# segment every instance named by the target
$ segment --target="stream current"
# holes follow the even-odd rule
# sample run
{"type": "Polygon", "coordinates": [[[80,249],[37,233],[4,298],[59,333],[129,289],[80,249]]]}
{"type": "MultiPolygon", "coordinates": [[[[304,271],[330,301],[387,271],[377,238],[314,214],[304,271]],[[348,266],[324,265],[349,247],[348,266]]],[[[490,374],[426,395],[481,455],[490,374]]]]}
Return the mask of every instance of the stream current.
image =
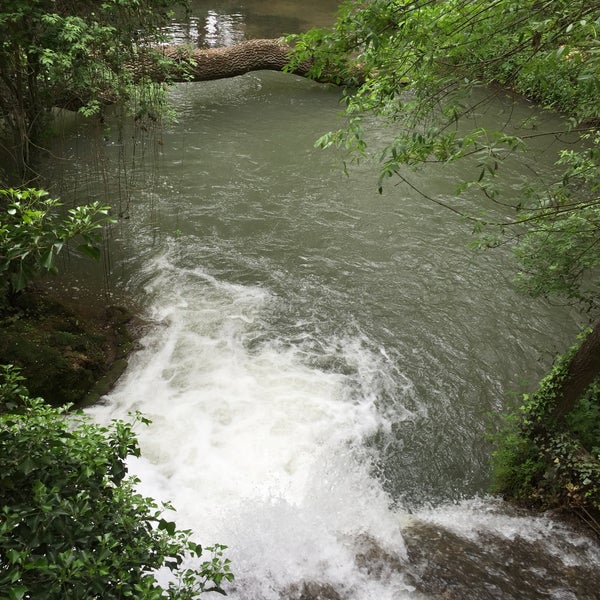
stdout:
{"type": "MultiPolygon", "coordinates": [[[[115,390],[89,412],[102,422],[140,409],[153,423],[138,430],[143,457],[130,463],[144,493],[174,503],[178,525],[193,530],[202,544],[226,543],[236,579],[228,594],[236,600],[306,599],[345,600],[530,598],[593,599],[599,587],[600,551],[593,541],[549,517],[520,512],[487,494],[491,448],[485,437],[504,408],[519,403],[513,392],[534,387],[557,353],[570,345],[581,322],[576,312],[517,294],[510,283],[515,267],[506,248],[476,255],[467,248],[471,228],[445,209],[392,182],[381,196],[376,192],[376,167],[367,161],[343,173],[339,154],[314,149],[315,138],[339,125],[339,91],[292,76],[263,72],[228,80],[175,86],[171,96],[176,121],[163,129],[143,158],[122,160],[122,138],[107,132],[102,143],[103,177],[86,167],[86,157],[97,156],[86,135],[75,128],[65,135],[65,147],[79,160],[62,166],[64,181],[78,181],[74,195],[103,198],[117,191],[106,170],[127,163],[128,203],[111,234],[111,288],[135,298],[152,324],[115,390]]],[[[426,170],[411,175],[411,181],[424,193],[451,203],[461,172],[426,170]]],[[[480,114],[481,121],[510,118],[515,127],[535,113],[529,106],[499,97],[480,114]]],[[[555,157],[552,146],[535,152],[536,169],[549,168],[555,157]]],[[[515,162],[508,168],[508,189],[532,172],[515,162]]],[[[383,124],[370,124],[375,141],[389,134],[383,124]]]]}

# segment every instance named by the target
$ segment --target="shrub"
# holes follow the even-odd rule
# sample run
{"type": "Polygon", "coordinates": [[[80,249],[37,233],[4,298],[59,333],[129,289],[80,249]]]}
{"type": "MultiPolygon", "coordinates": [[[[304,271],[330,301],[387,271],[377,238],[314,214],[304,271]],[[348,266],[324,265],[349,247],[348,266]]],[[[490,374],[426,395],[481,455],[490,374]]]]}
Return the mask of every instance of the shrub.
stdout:
{"type": "Polygon", "coordinates": [[[130,423],[114,421],[106,427],[96,424],[80,413],[66,414],[66,408],[51,408],[41,398],[29,398],[18,371],[7,365],[0,374],[0,402],[10,410],[0,416],[0,536],[0,599],[60,600],[89,598],[122,599],[194,598],[206,590],[225,593],[220,584],[233,579],[227,559],[223,559],[224,546],[219,545],[206,549],[213,553],[210,560],[202,561],[203,548],[191,540],[189,531],[183,531],[162,516],[162,509],[151,499],[136,493],[136,478],[127,475],[126,457],[139,455],[139,447],[130,423]],[[172,581],[166,590],[157,585],[156,570],[161,568],[171,572],[172,581]],[[184,561],[195,563],[195,568],[183,568],[184,561]]]}
{"type": "Polygon", "coordinates": [[[100,257],[99,243],[101,230],[104,224],[112,221],[108,215],[109,207],[96,202],[68,210],[67,215],[61,218],[56,212],[60,204],[56,199],[46,198],[47,192],[36,189],[18,190],[14,189],[0,191],[0,276],[2,280],[0,292],[11,297],[44,273],[57,273],[56,258],[70,240],[81,239],[77,250],[95,259],[100,257]]]}

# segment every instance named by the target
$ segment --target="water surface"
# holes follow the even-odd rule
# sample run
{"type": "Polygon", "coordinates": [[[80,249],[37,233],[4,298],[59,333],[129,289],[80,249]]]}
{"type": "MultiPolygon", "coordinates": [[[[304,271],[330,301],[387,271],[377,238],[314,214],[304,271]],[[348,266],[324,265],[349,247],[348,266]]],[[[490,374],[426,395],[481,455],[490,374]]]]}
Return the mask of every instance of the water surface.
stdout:
{"type": "MultiPolygon", "coordinates": [[[[238,583],[233,598],[293,598],[307,581],[320,585],[320,593],[355,599],[436,597],[419,577],[418,549],[430,546],[422,559],[434,573],[444,540],[456,539],[481,550],[475,562],[489,564],[474,580],[462,573],[450,577],[463,595],[467,584],[472,598],[505,597],[484,591],[499,576],[486,551],[493,543],[512,565],[500,574],[504,590],[517,589],[526,565],[512,564],[512,551],[547,556],[532,578],[531,589],[546,585],[545,594],[586,584],[582,572],[599,558],[593,545],[546,519],[522,515],[487,497],[490,449],[485,432],[524,381],[531,388],[550,365],[554,351],[570,343],[580,321],[575,312],[516,294],[510,282],[515,269],[507,249],[475,255],[466,247],[471,227],[444,209],[392,184],[382,197],[376,193],[373,165],[363,163],[344,176],[339,156],[313,147],[316,136],[335,125],[339,108],[336,90],[277,73],[258,73],[231,80],[178,86],[172,95],[178,122],[163,132],[153,165],[140,167],[129,216],[113,232],[114,286],[135,295],[155,324],[117,389],[94,412],[101,420],[141,409],[154,423],[140,432],[144,457],[131,468],[141,475],[144,492],[175,501],[179,523],[195,530],[202,541],[229,544],[238,583]],[[566,559],[575,575],[557,582],[540,576],[542,567],[566,559]]],[[[412,175],[414,183],[429,195],[452,201],[456,172],[426,171],[412,175]]]]}
{"type": "MultiPolygon", "coordinates": [[[[471,225],[407,187],[390,183],[382,197],[377,193],[375,167],[367,161],[344,175],[339,154],[314,149],[315,138],[339,125],[339,91],[292,76],[262,72],[228,80],[176,86],[171,94],[176,121],[153,133],[114,126],[98,137],[74,124],[65,130],[64,149],[77,160],[53,166],[75,197],[99,197],[111,202],[122,218],[110,233],[110,293],[133,297],[152,324],[118,386],[92,413],[100,421],[141,410],[154,424],[139,431],[143,458],[130,464],[146,493],[175,502],[178,523],[193,530],[202,543],[227,543],[237,579],[230,595],[235,599],[320,598],[356,600],[418,598],[591,598],[598,586],[599,551],[594,542],[544,516],[530,516],[488,496],[490,447],[485,434],[498,423],[498,414],[515,403],[514,390],[534,387],[556,355],[571,343],[582,321],[574,310],[518,295],[511,285],[515,267],[507,248],[476,255],[467,248],[471,225]]],[[[256,2],[193,2],[191,29],[174,24],[173,34],[202,45],[220,45],[247,38],[277,35],[327,20],[335,3],[256,2]]],[[[481,107],[479,122],[501,122],[510,132],[534,114],[550,129],[554,119],[507,97],[481,107]]],[[[425,169],[409,177],[423,194],[451,203],[464,172],[460,168],[425,169]]],[[[536,149],[530,165],[507,161],[508,193],[536,170],[550,170],[557,149],[547,144],[536,149]]],[[[389,135],[388,126],[374,122],[371,127],[376,146],[389,135]]]]}

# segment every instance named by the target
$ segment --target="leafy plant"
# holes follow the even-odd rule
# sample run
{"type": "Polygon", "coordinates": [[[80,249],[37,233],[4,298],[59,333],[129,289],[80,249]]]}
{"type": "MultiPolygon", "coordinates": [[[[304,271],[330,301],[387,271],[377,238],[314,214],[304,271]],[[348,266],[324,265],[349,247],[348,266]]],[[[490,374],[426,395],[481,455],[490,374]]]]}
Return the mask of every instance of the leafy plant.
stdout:
{"type": "Polygon", "coordinates": [[[14,166],[24,173],[33,164],[33,152],[39,147],[41,137],[51,116],[51,107],[79,110],[88,117],[99,114],[103,105],[116,102],[131,103],[135,112],[139,112],[138,100],[141,94],[153,111],[164,102],[165,93],[152,84],[144,71],[144,58],[163,37],[162,27],[168,24],[173,8],[185,4],[185,0],[79,0],[7,0],[0,7],[0,127],[8,141],[5,145],[12,155],[14,166]]]}
{"type": "Polygon", "coordinates": [[[573,409],[566,414],[564,419],[557,417],[557,398],[569,374],[570,366],[585,342],[586,336],[582,335],[581,340],[556,360],[552,370],[543,378],[534,394],[523,394],[523,402],[519,409],[508,413],[496,436],[496,449],[493,455],[494,491],[516,500],[545,508],[566,507],[582,512],[588,518],[591,511],[597,514],[600,509],[600,427],[598,423],[600,412],[600,385],[597,379],[588,386],[573,409]]]}
{"type": "Polygon", "coordinates": [[[98,259],[100,255],[99,243],[103,226],[113,220],[108,216],[109,207],[96,202],[70,209],[64,217],[58,216],[57,209],[61,206],[58,200],[47,198],[47,192],[35,189],[17,190],[16,189],[0,190],[0,274],[3,281],[1,291],[10,298],[43,274],[58,272],[56,261],[59,254],[71,240],[80,239],[77,250],[94,259],[98,259]]]}
{"type": "MultiPolygon", "coordinates": [[[[79,600],[83,598],[122,599],[196,598],[202,592],[214,591],[225,594],[222,584],[233,580],[228,559],[223,558],[224,545],[205,549],[212,554],[210,560],[202,560],[203,548],[192,540],[189,531],[178,530],[174,523],[163,516],[163,510],[173,508],[168,505],[161,506],[136,491],[137,480],[127,474],[127,456],[139,456],[140,450],[130,422],[114,421],[108,426],[97,425],[80,413],[67,413],[67,408],[50,408],[41,398],[30,398],[24,389],[19,374],[13,367],[4,366],[0,391],[4,404],[14,408],[0,417],[0,597],[12,600],[79,600]],[[157,585],[156,570],[163,568],[173,576],[166,590],[157,585]]],[[[137,414],[136,421],[149,422],[137,414]]]]}
{"type": "Polygon", "coordinates": [[[596,383],[591,386],[566,418],[569,428],[577,437],[585,449],[600,460],[600,383],[596,383]]]}
{"type": "Polygon", "coordinates": [[[533,503],[539,496],[537,491],[539,483],[543,478],[546,468],[545,463],[541,458],[540,450],[533,441],[523,434],[514,412],[506,415],[502,426],[495,435],[496,450],[494,451],[492,463],[493,469],[493,478],[492,491],[521,502],[533,503]]]}
{"type": "Polygon", "coordinates": [[[21,398],[28,396],[28,391],[24,385],[25,378],[20,374],[20,370],[12,365],[0,365],[0,412],[6,411],[11,412],[18,408],[21,403],[21,398]]]}
{"type": "MultiPolygon", "coordinates": [[[[311,31],[289,39],[296,45],[291,67],[310,61],[315,79],[332,70],[345,85],[345,126],[320,138],[319,145],[343,147],[355,160],[368,153],[371,139],[363,124],[366,115],[373,114],[390,122],[390,133],[383,150],[377,150],[381,166],[377,185],[381,193],[387,180],[397,179],[410,187],[410,168],[460,161],[466,162],[465,179],[458,188],[476,200],[475,192],[481,192],[486,210],[476,201],[472,211],[450,200],[421,193],[421,198],[437,203],[470,220],[482,247],[510,242],[520,263],[519,286],[531,294],[583,299],[591,306],[598,293],[597,269],[600,265],[599,192],[600,167],[597,124],[600,117],[600,2],[587,0],[558,0],[550,2],[503,0],[445,0],[434,2],[427,0],[346,0],[333,28],[311,31]],[[498,190],[507,160],[528,149],[529,140],[547,136],[560,144],[559,130],[544,135],[525,123],[516,135],[508,135],[501,125],[497,131],[479,125],[477,115],[489,100],[480,95],[474,101],[472,90],[496,83],[528,96],[542,106],[568,113],[562,132],[581,139],[579,151],[567,145],[558,157],[555,173],[537,176],[501,197],[498,190]],[[502,218],[498,218],[494,203],[502,207],[502,218]]],[[[489,96],[494,97],[497,88],[491,88],[489,96]]]]}

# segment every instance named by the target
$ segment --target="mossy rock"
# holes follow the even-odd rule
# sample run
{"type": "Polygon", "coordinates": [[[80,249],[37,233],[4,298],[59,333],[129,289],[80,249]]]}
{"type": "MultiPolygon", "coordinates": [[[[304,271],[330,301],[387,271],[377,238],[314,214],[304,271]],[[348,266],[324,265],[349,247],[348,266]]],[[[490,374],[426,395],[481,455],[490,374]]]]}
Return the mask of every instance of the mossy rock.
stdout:
{"type": "MultiPolygon", "coordinates": [[[[69,403],[79,404],[102,378],[114,371],[111,366],[119,360],[119,373],[123,371],[122,360],[131,346],[131,338],[126,325],[132,314],[124,309],[111,307],[95,318],[83,317],[71,308],[41,292],[29,292],[20,296],[11,310],[4,311],[0,318],[0,364],[13,364],[20,367],[31,395],[43,397],[46,401],[54,405],[69,403]]],[[[113,384],[115,377],[109,377],[113,384]]]]}

